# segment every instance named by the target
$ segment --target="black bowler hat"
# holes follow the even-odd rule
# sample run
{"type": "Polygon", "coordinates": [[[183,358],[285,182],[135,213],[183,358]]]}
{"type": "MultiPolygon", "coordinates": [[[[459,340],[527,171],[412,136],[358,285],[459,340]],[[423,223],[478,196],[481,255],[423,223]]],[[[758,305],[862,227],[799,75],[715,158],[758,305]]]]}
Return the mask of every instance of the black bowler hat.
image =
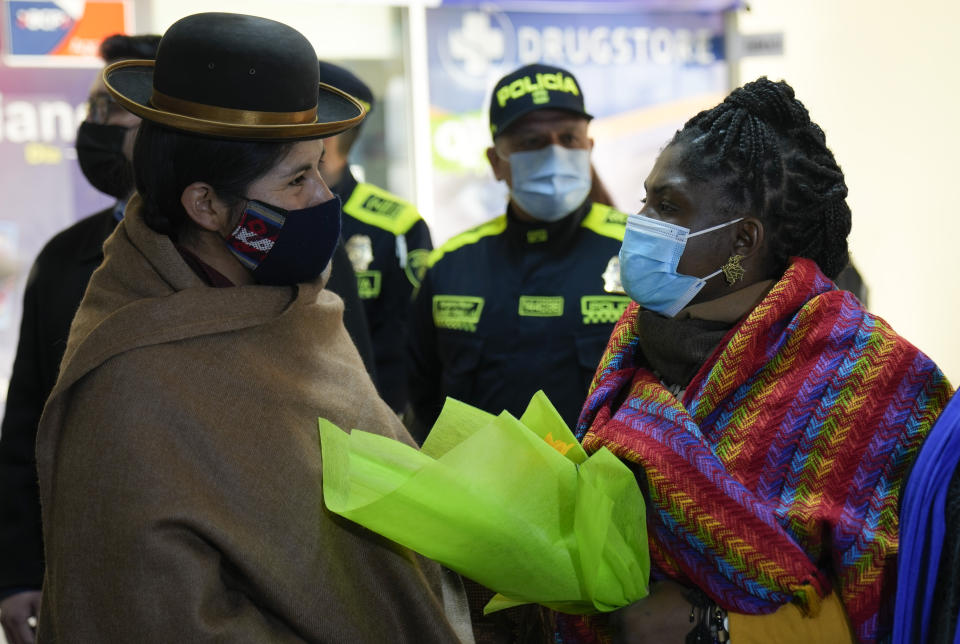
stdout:
{"type": "Polygon", "coordinates": [[[360,124],[366,113],[360,103],[342,91],[319,83],[316,53],[308,40],[296,30],[282,23],[254,16],[226,13],[200,13],[183,18],[172,25],[161,38],[155,61],[127,60],[112,64],[104,70],[104,80],[108,90],[122,107],[145,119],[174,129],[223,138],[247,140],[294,140],[335,135],[360,124]]]}
{"type": "Polygon", "coordinates": [[[594,118],[584,110],[584,101],[579,84],[573,74],[562,68],[541,64],[531,64],[514,71],[499,80],[492,93],[489,113],[491,133],[494,138],[501,134],[518,119],[526,114],[539,109],[554,109],[567,111],[587,119],[594,118]]]}
{"type": "Polygon", "coordinates": [[[358,77],[348,69],[332,63],[321,60],[319,64],[319,76],[320,82],[329,85],[346,93],[357,99],[369,114],[374,103],[374,97],[370,88],[358,77]]]}

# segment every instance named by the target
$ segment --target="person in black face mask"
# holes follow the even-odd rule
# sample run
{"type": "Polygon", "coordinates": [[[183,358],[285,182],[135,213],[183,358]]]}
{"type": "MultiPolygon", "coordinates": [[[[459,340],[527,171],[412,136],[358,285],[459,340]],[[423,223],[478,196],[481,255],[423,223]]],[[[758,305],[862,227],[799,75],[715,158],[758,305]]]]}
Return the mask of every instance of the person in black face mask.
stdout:
{"type": "MultiPolygon", "coordinates": [[[[33,265],[25,291],[21,332],[0,433],[0,532],[0,621],[9,644],[34,642],[33,627],[38,611],[44,566],[34,447],[38,422],[46,400],[55,383],[72,321],[92,274],[103,260],[102,245],[123,217],[125,206],[134,190],[133,145],[141,119],[120,106],[109,93],[99,72],[90,87],[87,118],[79,126],[75,146],[80,167],[87,181],[98,190],[115,198],[116,203],[60,232],[46,244],[33,265]]],[[[335,276],[327,286],[344,300],[344,323],[368,371],[373,375],[372,343],[349,259],[341,244],[334,253],[335,276]]],[[[128,59],[155,60],[160,35],[116,35],[105,38],[98,51],[106,64],[128,59]]]]}
{"type": "MultiPolygon", "coordinates": [[[[133,191],[132,144],[140,118],[119,106],[106,91],[102,78],[99,74],[92,84],[88,99],[88,115],[79,127],[75,144],[79,164],[86,179],[98,190],[124,203],[133,191]]],[[[115,35],[105,40],[101,47],[101,54],[107,64],[120,60],[132,58],[142,58],[153,59],[160,36],[131,36],[115,35]]]]}
{"type": "Polygon", "coordinates": [[[227,641],[472,642],[461,585],[438,565],[332,518],[322,501],[322,466],[346,455],[320,449],[317,417],[414,444],[404,426],[378,393],[343,325],[341,299],[325,288],[340,235],[341,207],[321,176],[326,139],[358,126],[367,113],[358,100],[319,81],[316,52],[308,39],[290,26],[260,17],[231,13],[201,13],[182,18],[166,30],[153,60],[122,60],[104,69],[104,82],[113,99],[142,118],[133,148],[135,190],[114,233],[104,243],[104,261],[92,276],[72,324],[58,377],[38,426],[36,447],[45,565],[37,640],[86,642],[227,641]]]}
{"type": "MultiPolygon", "coordinates": [[[[34,642],[32,625],[38,613],[43,569],[42,543],[34,448],[37,427],[46,398],[54,385],[72,319],[92,273],[102,261],[102,243],[112,232],[133,189],[132,143],[140,118],[118,106],[108,94],[99,73],[90,88],[88,117],[79,127],[76,143],[78,160],[85,177],[95,188],[117,199],[117,203],[82,220],[52,238],[41,251],[31,269],[25,291],[21,331],[0,434],[0,498],[0,621],[9,644],[34,642]]],[[[107,64],[127,58],[154,59],[160,36],[152,35],[130,36],[117,34],[102,41],[99,54],[107,64]]]]}

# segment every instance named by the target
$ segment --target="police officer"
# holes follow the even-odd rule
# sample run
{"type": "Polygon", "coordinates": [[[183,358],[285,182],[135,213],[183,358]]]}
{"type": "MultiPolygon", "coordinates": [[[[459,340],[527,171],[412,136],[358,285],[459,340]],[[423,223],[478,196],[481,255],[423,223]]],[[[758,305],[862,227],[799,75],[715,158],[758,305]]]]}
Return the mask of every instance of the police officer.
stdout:
{"type": "Polygon", "coordinates": [[[590,200],[592,139],[587,135],[591,115],[585,111],[581,89],[574,76],[564,69],[537,64],[523,67],[499,80],[490,99],[490,124],[494,144],[486,152],[495,177],[510,186],[510,198],[506,214],[456,236],[430,254],[427,272],[414,306],[411,324],[411,402],[416,419],[414,436],[422,441],[438,414],[447,395],[496,414],[505,409],[518,418],[537,389],[543,389],[570,427],[574,425],[591,379],[614,324],[629,301],[620,288],[618,256],[627,215],[590,200]]]}
{"type": "MultiPolygon", "coordinates": [[[[341,199],[343,206],[342,236],[356,276],[373,343],[377,388],[382,398],[399,414],[406,408],[407,396],[404,339],[411,296],[420,282],[432,244],[428,227],[414,206],[383,189],[368,183],[358,182],[351,172],[347,159],[361,129],[357,127],[342,134],[325,139],[326,153],[320,170],[324,180],[341,199]]],[[[369,112],[375,102],[370,88],[346,68],[320,61],[320,80],[357,98],[369,112]]]]}

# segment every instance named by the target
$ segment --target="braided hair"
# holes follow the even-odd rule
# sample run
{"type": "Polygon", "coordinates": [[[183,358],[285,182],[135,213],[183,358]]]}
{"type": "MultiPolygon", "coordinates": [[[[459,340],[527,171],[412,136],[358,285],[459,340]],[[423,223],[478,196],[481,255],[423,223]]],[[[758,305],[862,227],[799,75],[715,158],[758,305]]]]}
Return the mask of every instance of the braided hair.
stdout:
{"type": "Polygon", "coordinates": [[[680,144],[683,150],[681,168],[698,180],[718,181],[726,202],[718,205],[724,211],[750,212],[761,219],[768,232],[771,258],[779,272],[785,269],[792,255],[812,259],[829,278],[834,279],[849,263],[847,240],[851,225],[851,212],[846,202],[847,190],[842,172],[827,145],[822,129],[811,120],[808,112],[785,81],[775,82],[763,77],[735,90],[719,105],[694,116],[676,134],[669,145],[680,144]]]}

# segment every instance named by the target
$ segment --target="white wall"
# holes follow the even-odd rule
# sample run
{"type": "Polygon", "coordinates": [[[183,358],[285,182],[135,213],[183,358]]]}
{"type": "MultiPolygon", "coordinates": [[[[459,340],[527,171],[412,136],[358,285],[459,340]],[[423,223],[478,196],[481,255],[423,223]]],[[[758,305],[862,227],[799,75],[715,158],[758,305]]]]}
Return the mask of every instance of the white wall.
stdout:
{"type": "Polygon", "coordinates": [[[391,6],[384,4],[356,0],[135,0],[135,15],[138,29],[161,33],[175,21],[185,16],[200,12],[215,11],[256,15],[293,25],[311,41],[319,57],[338,60],[349,59],[371,59],[390,58],[400,54],[399,34],[391,6]]]}
{"type": "Polygon", "coordinates": [[[957,317],[960,312],[960,218],[958,162],[960,139],[958,108],[960,101],[960,3],[947,0],[749,0],[750,11],[741,11],[737,19],[741,33],[785,32],[784,57],[744,59],[739,68],[742,83],[763,75],[788,81],[827,135],[827,141],[845,172],[853,214],[852,255],[870,290],[870,308],[939,364],[954,384],[960,383],[960,336],[957,317]]]}

